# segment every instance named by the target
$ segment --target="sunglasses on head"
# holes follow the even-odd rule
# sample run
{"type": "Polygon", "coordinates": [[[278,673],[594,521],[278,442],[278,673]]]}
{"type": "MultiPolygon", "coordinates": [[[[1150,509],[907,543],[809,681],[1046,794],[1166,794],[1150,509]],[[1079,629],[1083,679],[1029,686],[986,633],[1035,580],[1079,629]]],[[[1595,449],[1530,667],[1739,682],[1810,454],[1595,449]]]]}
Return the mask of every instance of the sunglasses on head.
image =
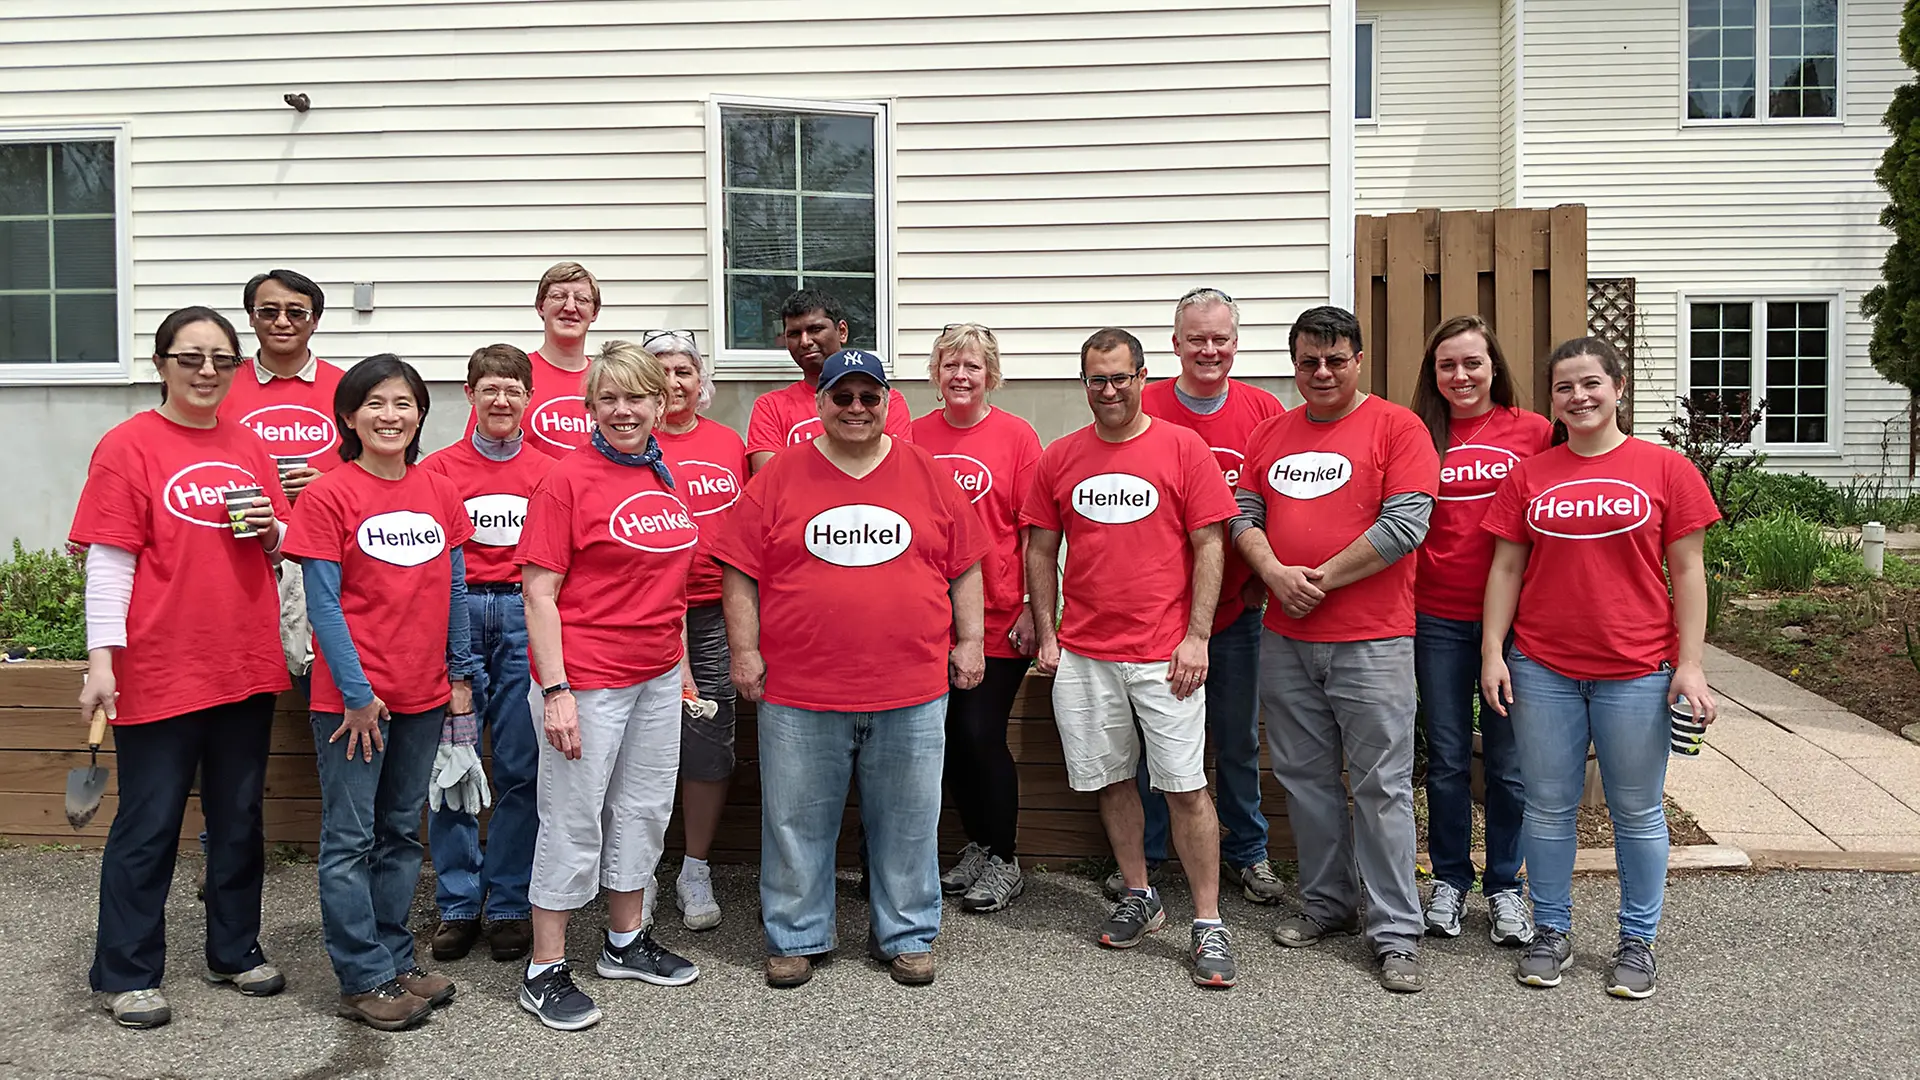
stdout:
{"type": "Polygon", "coordinates": [[[656,343],[664,342],[679,342],[697,347],[694,331],[682,329],[657,329],[642,331],[641,348],[651,351],[656,343]]]}

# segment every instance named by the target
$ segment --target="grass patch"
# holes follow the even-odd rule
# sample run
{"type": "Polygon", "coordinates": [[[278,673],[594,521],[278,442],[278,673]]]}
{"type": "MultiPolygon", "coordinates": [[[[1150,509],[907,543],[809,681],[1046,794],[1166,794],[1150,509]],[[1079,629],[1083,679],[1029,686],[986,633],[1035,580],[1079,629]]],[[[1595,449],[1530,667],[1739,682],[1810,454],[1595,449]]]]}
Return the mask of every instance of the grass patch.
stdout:
{"type": "Polygon", "coordinates": [[[1811,587],[1818,572],[1833,561],[1840,547],[1827,540],[1820,525],[1786,512],[1744,521],[1732,531],[1731,544],[1741,560],[1749,586],[1756,589],[1801,591],[1811,587]]]}

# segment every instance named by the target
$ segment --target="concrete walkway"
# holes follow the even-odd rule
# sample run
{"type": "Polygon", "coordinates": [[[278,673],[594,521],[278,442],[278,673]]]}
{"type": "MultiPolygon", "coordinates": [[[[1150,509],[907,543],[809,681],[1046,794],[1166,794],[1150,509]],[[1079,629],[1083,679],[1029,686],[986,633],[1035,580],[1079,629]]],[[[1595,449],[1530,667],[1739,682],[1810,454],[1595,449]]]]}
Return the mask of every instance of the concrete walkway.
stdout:
{"type": "Polygon", "coordinates": [[[1708,731],[1706,745],[1698,759],[1672,758],[1666,790],[1718,842],[1757,852],[1835,852],[1920,853],[1920,747],[1750,662],[1709,645],[1706,658],[1707,675],[1722,704],[1719,719],[1708,731]]]}

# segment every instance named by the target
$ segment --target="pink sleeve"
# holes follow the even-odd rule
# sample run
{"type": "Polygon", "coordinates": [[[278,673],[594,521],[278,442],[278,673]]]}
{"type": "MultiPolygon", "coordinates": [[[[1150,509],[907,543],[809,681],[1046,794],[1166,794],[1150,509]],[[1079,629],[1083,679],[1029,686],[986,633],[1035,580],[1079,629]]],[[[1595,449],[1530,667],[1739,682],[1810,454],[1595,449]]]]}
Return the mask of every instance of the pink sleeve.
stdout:
{"type": "Polygon", "coordinates": [[[1053,461],[1043,452],[1035,468],[1031,486],[1019,512],[1019,524],[1037,527],[1051,531],[1061,531],[1059,509],[1053,497],[1053,461]]]}
{"type": "Polygon", "coordinates": [[[897,390],[889,389],[888,417],[883,429],[885,433],[910,443],[914,441],[912,430],[913,419],[910,406],[901,393],[897,390]]]}
{"type": "Polygon", "coordinates": [[[751,454],[762,452],[778,452],[785,447],[785,432],[780,429],[779,419],[775,414],[774,395],[770,393],[762,396],[753,403],[746,438],[746,453],[751,454]]]}
{"type": "Polygon", "coordinates": [[[571,491],[565,477],[551,472],[540,484],[530,499],[514,559],[515,566],[535,565],[564,575],[569,569],[573,552],[571,491]]]}
{"type": "Polygon", "coordinates": [[[1184,504],[1186,517],[1184,525],[1185,531],[1190,532],[1230,519],[1238,513],[1236,500],[1210,450],[1196,435],[1192,440],[1182,440],[1184,504]]]}
{"type": "Polygon", "coordinates": [[[1481,523],[1482,528],[1498,537],[1520,543],[1530,542],[1524,526],[1522,507],[1524,499],[1523,468],[1516,468],[1500,484],[1481,523]]]}
{"type": "Polygon", "coordinates": [[[769,474],[769,470],[763,470],[747,483],[740,497],[729,512],[713,544],[711,555],[717,562],[731,566],[757,581],[762,573],[766,529],[763,523],[766,516],[761,500],[767,489],[765,479],[769,474]]]}
{"type": "Polygon", "coordinates": [[[990,547],[987,532],[971,499],[950,478],[935,476],[933,480],[950,522],[947,549],[945,575],[950,581],[986,557],[990,547]]]}
{"type": "Polygon", "coordinates": [[[287,534],[282,543],[282,550],[287,556],[337,562],[341,561],[347,532],[335,485],[318,482],[305,489],[294,507],[287,534]]]}
{"type": "Polygon", "coordinates": [[[432,478],[441,494],[447,516],[449,535],[448,542],[451,547],[463,545],[471,539],[475,530],[462,498],[451,481],[443,476],[432,473],[432,478]]]}
{"type": "Polygon", "coordinates": [[[1248,437],[1246,445],[1243,449],[1244,457],[1236,488],[1258,494],[1262,493],[1261,484],[1269,463],[1262,448],[1266,440],[1265,436],[1276,419],[1269,418],[1255,427],[1248,437]]]}
{"type": "Polygon", "coordinates": [[[1438,496],[1440,461],[1430,433],[1411,412],[1397,417],[1386,439],[1387,460],[1383,478],[1383,497],[1406,493],[1422,493],[1438,496]]]}
{"type": "Polygon", "coordinates": [[[1666,504],[1662,522],[1662,546],[1709,526],[1722,518],[1708,486],[1695,466],[1679,453],[1669,451],[1664,454],[1666,475],[1666,504]]]}
{"type": "Polygon", "coordinates": [[[140,485],[129,483],[112,463],[102,460],[102,452],[96,448],[70,530],[69,541],[78,544],[103,543],[124,549],[137,555],[148,544],[151,509],[149,495],[140,485]]]}

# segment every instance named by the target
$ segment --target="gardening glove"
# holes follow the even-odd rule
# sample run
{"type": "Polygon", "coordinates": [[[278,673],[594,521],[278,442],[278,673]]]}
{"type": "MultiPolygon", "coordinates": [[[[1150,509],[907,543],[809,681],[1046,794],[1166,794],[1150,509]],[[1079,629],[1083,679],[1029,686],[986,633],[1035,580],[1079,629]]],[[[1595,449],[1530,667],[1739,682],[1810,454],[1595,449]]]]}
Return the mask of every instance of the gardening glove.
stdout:
{"type": "Polygon", "coordinates": [[[435,809],[442,807],[477,815],[481,809],[491,805],[490,796],[477,750],[478,736],[477,717],[472,713],[461,715],[448,714],[443,724],[442,740],[438,749],[429,794],[429,803],[435,809]]]}
{"type": "Polygon", "coordinates": [[[696,720],[707,720],[712,718],[716,715],[719,707],[717,702],[695,696],[685,696],[683,700],[683,708],[689,718],[696,720]]]}

